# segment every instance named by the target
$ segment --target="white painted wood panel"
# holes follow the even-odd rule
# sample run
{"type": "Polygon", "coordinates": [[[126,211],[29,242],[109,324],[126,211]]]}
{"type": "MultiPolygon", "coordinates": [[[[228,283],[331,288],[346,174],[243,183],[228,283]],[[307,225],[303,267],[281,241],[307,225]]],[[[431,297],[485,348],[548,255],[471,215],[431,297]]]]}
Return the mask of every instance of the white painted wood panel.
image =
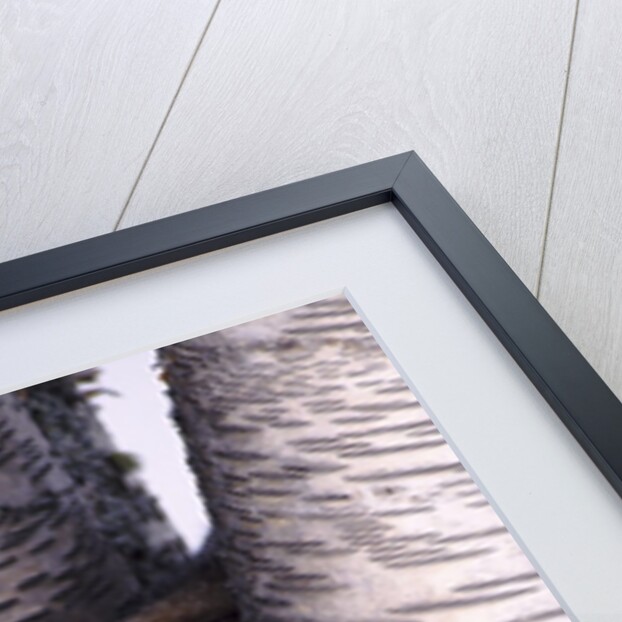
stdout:
{"type": "Polygon", "coordinates": [[[581,2],[568,89],[568,94],[543,272],[541,298],[544,305],[618,396],[622,399],[622,129],[620,113],[622,106],[622,4],[613,0],[597,2],[581,2]]]}
{"type": "Polygon", "coordinates": [[[122,221],[124,227],[414,148],[530,287],[536,284],[574,14],[574,0],[539,1],[361,0],[323,1],[225,0],[219,8],[122,221]]]}
{"type": "Polygon", "coordinates": [[[185,0],[181,3],[158,0],[99,1],[94,0],[41,2],[10,0],[0,3],[0,261],[112,230],[122,210],[214,8],[215,0],[185,0]]]}

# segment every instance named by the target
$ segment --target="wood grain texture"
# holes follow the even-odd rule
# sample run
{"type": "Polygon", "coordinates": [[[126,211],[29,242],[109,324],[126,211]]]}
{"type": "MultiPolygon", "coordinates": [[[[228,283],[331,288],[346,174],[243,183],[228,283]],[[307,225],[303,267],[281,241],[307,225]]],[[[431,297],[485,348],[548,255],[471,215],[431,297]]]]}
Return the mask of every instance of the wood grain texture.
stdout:
{"type": "Polygon", "coordinates": [[[622,26],[622,5],[612,0],[594,3],[584,2],[580,4],[557,173],[545,254],[540,298],[543,304],[616,394],[622,399],[622,131],[620,111],[622,104],[622,48],[618,45],[622,26]]]}
{"type": "Polygon", "coordinates": [[[536,283],[575,4],[570,0],[539,2],[367,0],[293,2],[228,0],[220,6],[123,219],[124,227],[414,148],[530,287],[536,283]]]}
{"type": "Polygon", "coordinates": [[[214,8],[216,0],[185,0],[182,4],[158,0],[130,0],[126,2],[9,0],[0,4],[0,261],[111,231],[120,214],[214,8]]]}

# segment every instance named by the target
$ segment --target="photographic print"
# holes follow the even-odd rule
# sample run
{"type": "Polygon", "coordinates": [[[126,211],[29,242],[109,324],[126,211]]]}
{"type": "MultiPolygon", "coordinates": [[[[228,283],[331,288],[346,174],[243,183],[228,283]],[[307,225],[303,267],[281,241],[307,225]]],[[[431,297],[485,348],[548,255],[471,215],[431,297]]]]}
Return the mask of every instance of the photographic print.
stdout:
{"type": "Polygon", "coordinates": [[[568,620],[557,601],[345,297],[338,296],[0,396],[0,622],[527,622],[568,620]]]}

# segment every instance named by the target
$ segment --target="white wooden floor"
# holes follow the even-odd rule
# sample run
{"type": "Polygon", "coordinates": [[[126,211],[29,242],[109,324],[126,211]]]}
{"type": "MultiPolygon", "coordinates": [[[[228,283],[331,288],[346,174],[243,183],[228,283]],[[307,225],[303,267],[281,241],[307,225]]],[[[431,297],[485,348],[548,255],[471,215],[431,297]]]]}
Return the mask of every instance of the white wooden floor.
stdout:
{"type": "Polygon", "coordinates": [[[5,260],[196,207],[410,149],[415,149],[622,399],[622,125],[618,114],[622,103],[622,4],[616,0],[313,0],[205,0],[47,1],[7,0],[0,4],[0,260],[5,260]]]}

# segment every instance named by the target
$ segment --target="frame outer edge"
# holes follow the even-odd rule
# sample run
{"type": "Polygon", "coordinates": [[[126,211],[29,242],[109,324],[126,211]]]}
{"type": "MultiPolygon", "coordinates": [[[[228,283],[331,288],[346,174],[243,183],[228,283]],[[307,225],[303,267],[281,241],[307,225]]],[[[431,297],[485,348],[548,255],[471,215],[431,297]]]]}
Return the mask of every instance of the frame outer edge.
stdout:
{"type": "Polygon", "coordinates": [[[349,168],[121,230],[9,261],[0,264],[0,311],[198,255],[390,201],[393,183],[412,152],[407,152],[349,168]]]}
{"type": "Polygon", "coordinates": [[[397,178],[393,188],[393,204],[427,247],[590,457],[616,491],[622,498],[622,454],[618,442],[622,437],[622,404],[509,266],[417,155],[413,152],[397,178]]]}
{"type": "Polygon", "coordinates": [[[27,256],[0,264],[0,311],[230,246],[391,201],[406,220],[614,488],[622,498],[622,456],[617,441],[622,438],[622,404],[418,156],[412,151],[334,172],[27,256]]]}

